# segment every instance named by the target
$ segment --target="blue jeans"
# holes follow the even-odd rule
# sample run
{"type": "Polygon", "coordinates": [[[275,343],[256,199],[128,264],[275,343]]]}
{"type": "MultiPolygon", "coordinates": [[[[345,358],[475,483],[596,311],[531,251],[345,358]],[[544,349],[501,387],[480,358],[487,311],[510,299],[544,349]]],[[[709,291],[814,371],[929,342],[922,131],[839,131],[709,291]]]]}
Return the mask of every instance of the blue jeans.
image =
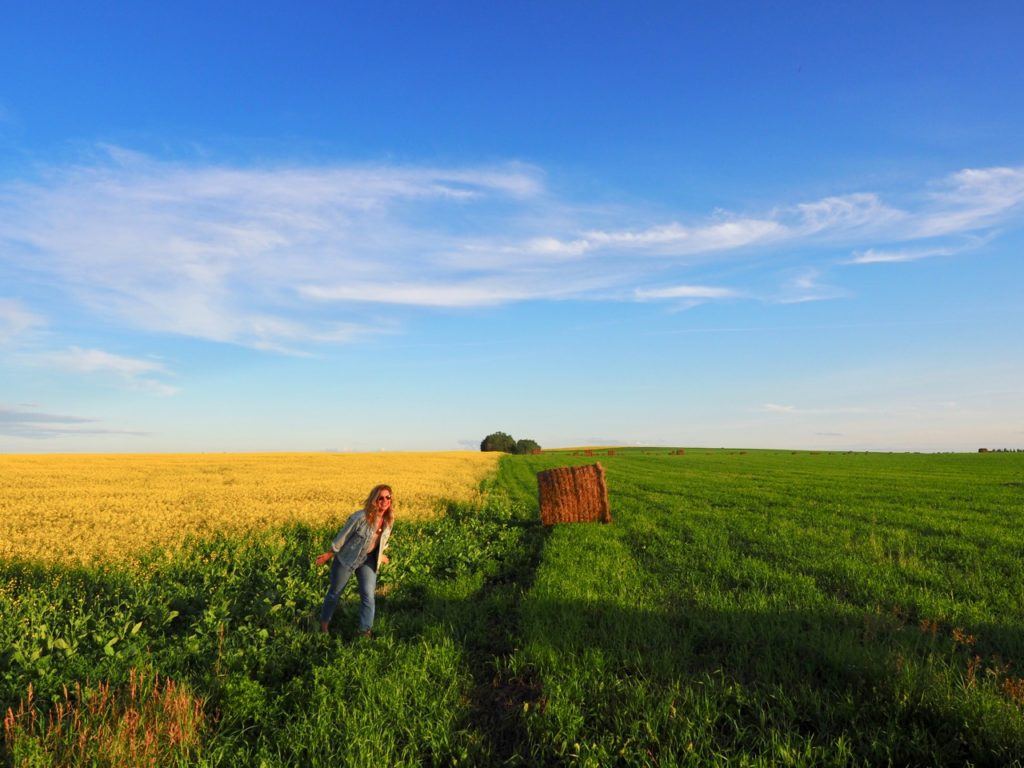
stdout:
{"type": "Polygon", "coordinates": [[[320,622],[329,623],[336,609],[339,599],[353,572],[357,578],[361,604],[359,617],[360,621],[360,632],[372,629],[375,611],[375,599],[377,549],[369,553],[362,563],[353,568],[340,565],[337,556],[332,562],[329,587],[320,614],[320,622]]]}

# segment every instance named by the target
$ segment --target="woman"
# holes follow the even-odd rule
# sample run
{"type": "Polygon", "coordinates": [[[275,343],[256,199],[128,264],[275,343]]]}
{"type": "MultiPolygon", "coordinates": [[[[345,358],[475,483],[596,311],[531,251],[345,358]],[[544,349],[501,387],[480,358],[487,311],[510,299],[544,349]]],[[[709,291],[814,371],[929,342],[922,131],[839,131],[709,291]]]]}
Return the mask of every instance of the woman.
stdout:
{"type": "Polygon", "coordinates": [[[363,509],[353,512],[333,541],[330,550],[317,557],[316,564],[321,566],[333,558],[330,574],[330,585],[320,613],[321,632],[326,632],[342,591],[354,571],[357,578],[361,600],[360,619],[360,634],[370,638],[375,610],[374,596],[378,567],[390,561],[384,552],[388,543],[393,523],[393,502],[391,486],[381,483],[373,488],[364,503],[363,509]]]}

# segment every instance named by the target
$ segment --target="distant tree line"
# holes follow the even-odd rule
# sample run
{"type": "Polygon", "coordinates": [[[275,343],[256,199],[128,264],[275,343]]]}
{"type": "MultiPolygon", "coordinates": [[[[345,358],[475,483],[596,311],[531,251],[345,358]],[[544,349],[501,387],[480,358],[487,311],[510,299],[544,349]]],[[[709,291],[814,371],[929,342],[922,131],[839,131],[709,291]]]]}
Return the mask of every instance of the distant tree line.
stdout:
{"type": "Polygon", "coordinates": [[[535,451],[540,451],[541,447],[537,442],[531,439],[524,439],[516,440],[506,433],[500,431],[488,435],[482,440],[480,448],[482,452],[495,451],[516,454],[529,454],[535,451]]]}
{"type": "Polygon", "coordinates": [[[1024,452],[1024,449],[1004,448],[997,448],[993,449],[985,448],[979,448],[978,453],[999,452],[1024,452]]]}

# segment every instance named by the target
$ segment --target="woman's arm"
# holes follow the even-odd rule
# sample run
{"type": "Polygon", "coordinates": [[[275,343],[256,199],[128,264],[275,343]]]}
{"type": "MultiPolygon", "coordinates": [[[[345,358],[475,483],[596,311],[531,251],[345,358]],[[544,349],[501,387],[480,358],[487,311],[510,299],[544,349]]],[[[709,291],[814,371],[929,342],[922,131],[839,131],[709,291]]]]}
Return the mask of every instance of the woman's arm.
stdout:
{"type": "Polygon", "coordinates": [[[389,557],[384,553],[390,540],[391,531],[391,527],[387,527],[382,533],[380,544],[380,553],[378,559],[378,564],[383,565],[388,564],[390,561],[389,557]]]}
{"type": "Polygon", "coordinates": [[[332,551],[328,551],[318,556],[315,561],[317,566],[322,566],[333,558],[335,553],[332,551]]]}
{"type": "Polygon", "coordinates": [[[331,549],[323,553],[316,558],[316,565],[320,566],[326,563],[333,558],[336,553],[343,547],[345,542],[350,535],[358,519],[359,511],[351,515],[332,542],[331,549]]]}

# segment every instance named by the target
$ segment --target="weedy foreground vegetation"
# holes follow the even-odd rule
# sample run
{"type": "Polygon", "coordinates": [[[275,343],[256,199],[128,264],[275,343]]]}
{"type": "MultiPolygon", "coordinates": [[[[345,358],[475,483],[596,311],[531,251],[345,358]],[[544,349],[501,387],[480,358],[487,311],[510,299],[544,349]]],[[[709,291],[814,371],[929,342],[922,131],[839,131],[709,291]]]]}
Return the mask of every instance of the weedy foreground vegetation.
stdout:
{"type": "Polygon", "coordinates": [[[382,570],[376,639],[366,643],[351,636],[357,602],[351,589],[329,637],[312,632],[327,573],[311,564],[339,520],[194,539],[166,552],[156,548],[130,562],[67,564],[14,556],[0,560],[0,700],[5,716],[3,759],[14,765],[86,764],[133,765],[156,754],[159,764],[344,765],[1017,765],[1024,752],[1024,530],[1024,456],[1011,454],[933,456],[688,450],[683,456],[652,449],[586,457],[571,453],[505,457],[479,500],[441,502],[441,515],[396,527],[391,564],[382,570]],[[543,527],[537,523],[536,471],[596,459],[606,467],[614,524],[543,527]],[[99,736],[88,745],[78,743],[82,727],[99,736]]]}

